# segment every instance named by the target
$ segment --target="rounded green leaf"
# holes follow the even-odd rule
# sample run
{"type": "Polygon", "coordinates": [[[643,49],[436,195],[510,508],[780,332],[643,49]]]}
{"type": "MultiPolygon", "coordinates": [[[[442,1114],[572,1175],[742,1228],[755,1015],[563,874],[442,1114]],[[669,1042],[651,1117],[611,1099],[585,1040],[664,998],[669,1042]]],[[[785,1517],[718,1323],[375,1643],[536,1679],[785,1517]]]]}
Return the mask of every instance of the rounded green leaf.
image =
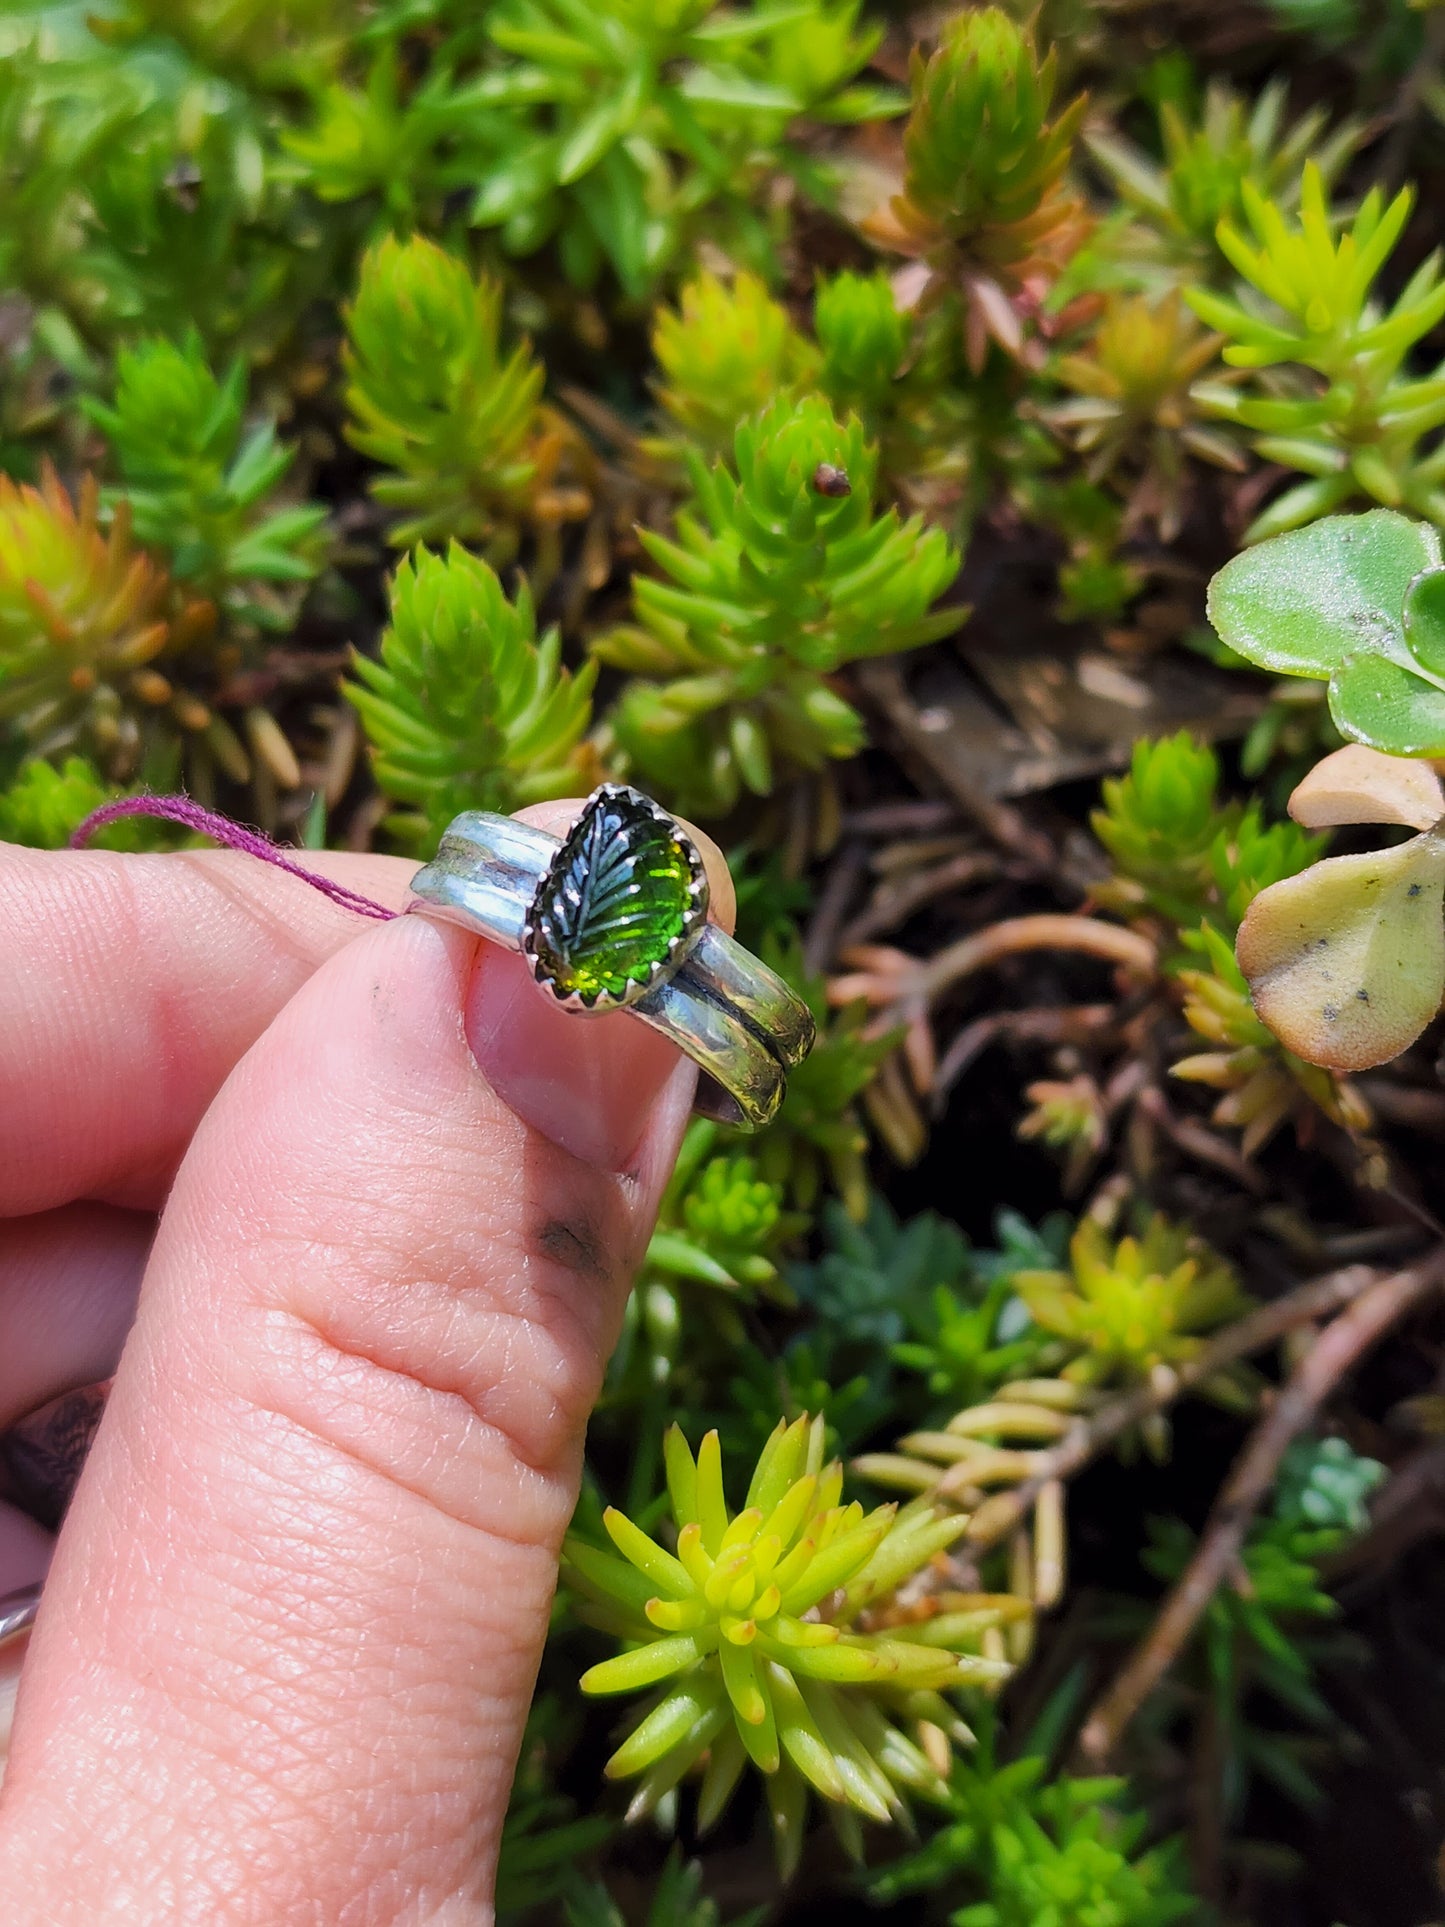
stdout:
{"type": "Polygon", "coordinates": [[[1409,1046],[1435,1015],[1445,991],[1445,840],[1429,832],[1387,851],[1328,859],[1259,893],[1246,915],[1237,940],[1237,957],[1260,1017],[1291,1052],[1311,1063],[1341,1070],[1361,1070],[1388,1061],[1409,1046]]]}
{"type": "Polygon", "coordinates": [[[1346,658],[1332,676],[1329,687],[1329,708],[1334,721],[1344,735],[1377,750],[1401,757],[1445,754],[1445,692],[1401,663],[1367,650],[1346,658]]]}
{"type": "Polygon", "coordinates": [[[1346,655],[1363,647],[1400,648],[1405,593],[1416,575],[1440,566],[1440,541],[1434,529],[1386,509],[1350,516],[1330,516],[1244,551],[1215,576],[1209,588],[1208,616],[1221,639],[1249,661],[1277,673],[1327,677],[1346,655]]]}
{"type": "Polygon", "coordinates": [[[1445,567],[1424,571],[1409,584],[1403,607],[1403,624],[1406,643],[1411,654],[1426,672],[1437,677],[1445,677],[1445,567]]]}

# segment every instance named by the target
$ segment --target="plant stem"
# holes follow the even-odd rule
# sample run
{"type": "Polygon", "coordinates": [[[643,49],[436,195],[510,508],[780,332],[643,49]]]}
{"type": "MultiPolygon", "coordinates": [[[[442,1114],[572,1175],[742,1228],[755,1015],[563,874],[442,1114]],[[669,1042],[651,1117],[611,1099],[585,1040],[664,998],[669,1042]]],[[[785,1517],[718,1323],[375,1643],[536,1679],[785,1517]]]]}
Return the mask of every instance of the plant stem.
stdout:
{"type": "Polygon", "coordinates": [[[1208,1524],[1191,1561],[1171,1591],[1152,1627],[1085,1721],[1079,1743],[1082,1754],[1096,1769],[1110,1758],[1132,1719],[1183,1649],[1219,1586],[1237,1565],[1250,1521],[1272,1487],[1287,1448],[1308,1426],[1341,1379],[1373,1344],[1422,1298],[1445,1282],[1445,1247],[1418,1265],[1372,1283],[1322,1332],[1278,1394],[1250,1438],[1218,1496],[1208,1524]]]}
{"type": "Polygon", "coordinates": [[[1039,949],[1061,949],[1089,954],[1143,973],[1153,972],[1157,961],[1156,947],[1147,937],[1118,925],[1072,914],[1044,913],[1004,920],[950,944],[931,958],[908,987],[909,995],[930,1002],[966,977],[1011,955],[1039,949]]]}

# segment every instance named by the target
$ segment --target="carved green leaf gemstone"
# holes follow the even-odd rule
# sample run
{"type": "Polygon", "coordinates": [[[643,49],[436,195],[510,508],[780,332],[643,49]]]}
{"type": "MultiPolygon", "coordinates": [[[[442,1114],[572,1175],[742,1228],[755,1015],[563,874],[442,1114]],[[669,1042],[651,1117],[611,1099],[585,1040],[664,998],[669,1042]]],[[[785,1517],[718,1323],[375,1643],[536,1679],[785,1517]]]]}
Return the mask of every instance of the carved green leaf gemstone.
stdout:
{"type": "Polygon", "coordinates": [[[678,959],[704,924],[707,906],[707,880],[695,851],[667,814],[638,792],[623,785],[606,785],[595,793],[543,876],[531,908],[523,942],[538,980],[560,1000],[591,1008],[633,1001],[653,983],[666,965],[678,959]]]}

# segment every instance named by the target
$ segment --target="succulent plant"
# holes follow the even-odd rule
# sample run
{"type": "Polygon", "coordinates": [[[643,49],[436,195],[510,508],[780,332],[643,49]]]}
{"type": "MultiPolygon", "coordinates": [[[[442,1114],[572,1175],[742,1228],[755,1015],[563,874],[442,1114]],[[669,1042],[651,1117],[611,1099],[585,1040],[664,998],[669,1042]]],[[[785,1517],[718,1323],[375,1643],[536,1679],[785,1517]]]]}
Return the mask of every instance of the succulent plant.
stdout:
{"type": "Polygon", "coordinates": [[[503,286],[489,277],[474,278],[464,262],[421,236],[403,243],[387,237],[363,258],[356,297],[347,314],[346,370],[350,441],[387,470],[371,483],[376,501],[397,517],[389,534],[397,546],[448,538],[486,541],[502,557],[511,552],[523,521],[560,521],[586,510],[585,496],[554,485],[562,448],[555,431],[546,436],[539,403],[545,375],[525,343],[506,351],[501,342],[503,286]]]}
{"type": "Polygon", "coordinates": [[[1091,483],[1114,478],[1128,501],[1128,526],[1151,520],[1166,543],[1177,537],[1185,513],[1188,455],[1237,472],[1248,466],[1242,450],[1228,434],[1205,423],[1191,393],[1192,384],[1216,358],[1222,338],[1202,332],[1191,321],[1175,289],[1159,298],[1112,296],[1086,349],[1060,357],[1052,372],[1078,399],[1048,405],[1043,418],[1068,435],[1085,460],[1084,474],[1091,483]]]}
{"type": "Polygon", "coordinates": [[[89,413],[108,441],[125,487],[113,497],[127,504],[138,539],[167,554],[174,577],[233,616],[275,630],[294,620],[296,597],[286,590],[309,582],[322,563],[324,508],[310,502],[277,507],[267,502],[291,467],[294,452],[279,445],[270,421],[243,433],[247,399],[246,367],[237,359],[222,380],[212,372],[198,333],[192,329],[179,345],[157,338],[120,351],[113,405],[90,404],[89,413]]]}
{"type": "Polygon", "coordinates": [[[710,458],[730,451],[738,422],[757,413],[781,393],[806,380],[816,366],[817,354],[758,277],[742,270],[729,283],[706,271],[683,284],[676,308],[659,306],[653,330],[653,351],[662,376],[657,396],[669,419],[710,458]]]}
{"type": "Polygon", "coordinates": [[[717,1433],[706,1435],[695,1460],[676,1426],[666,1438],[668,1490],[677,1537],[675,1554],[614,1509],[604,1519],[619,1557],[572,1537],[564,1550],[564,1575],[583,1615],[624,1641],[627,1649],[582,1676],[587,1693],[628,1693],[661,1688],[607,1767],[611,1778],[643,1776],[630,1816],[644,1815],[695,1766],[706,1766],[698,1814],[703,1828],[718,1819],[749,1760],[766,1780],[780,1862],[788,1873],[796,1864],[808,1787],[842,1811],[884,1822],[901,1817],[907,1793],[938,1798],[944,1782],[909,1728],[921,1720],[944,1735],[967,1736],[945,1694],[961,1686],[995,1684],[1009,1669],[972,1651],[999,1613],[985,1600],[916,1628],[867,1630],[867,1617],[963,1529],[960,1518],[939,1519],[926,1504],[872,1511],[841,1503],[842,1467],[824,1464],[824,1423],[802,1419],[778,1426],[758,1462],[742,1512],[731,1514],[724,1496],[717,1433]]]}
{"type": "MultiPolygon", "coordinates": [[[[1248,1311],[1252,1302],[1240,1287],[1232,1267],[1187,1228],[1156,1214],[1139,1235],[1112,1240],[1097,1221],[1085,1218],[1071,1240],[1068,1270],[1019,1272],[1012,1285],[1037,1325],[1061,1339],[1071,1355],[1060,1374],[1068,1382],[1096,1388],[1144,1382],[1155,1370],[1174,1366],[1196,1354],[1203,1335],[1248,1311]]],[[[1227,1376],[1211,1389],[1229,1397],[1238,1387],[1227,1376]]]]}
{"type": "Polygon", "coordinates": [[[941,531],[873,509],[877,457],[855,417],[840,425],[821,397],[781,398],[736,431],[733,468],[693,466],[695,506],[679,517],[676,541],[645,530],[641,540],[663,576],[634,579],[635,626],[613,631],[594,646],[600,660],[634,674],[607,722],[625,764],[683,808],[704,814],[725,812],[745,788],[766,795],[782,768],[809,769],[854,752],[862,740],[861,718],[825,679],[854,657],[895,651],[949,632],[965,619],[960,608],[930,609],[958,571],[959,557],[941,531]]]}
{"type": "Polygon", "coordinates": [[[1298,209],[1304,164],[1310,161],[1329,188],[1360,141],[1360,123],[1348,119],[1327,135],[1328,113],[1316,107],[1287,124],[1288,87],[1280,80],[1269,82],[1251,102],[1217,79],[1209,81],[1197,106],[1164,97],[1158,107],[1159,156],[1157,160],[1114,128],[1090,127],[1082,140],[1124,203],[1138,218],[1138,228],[1121,238],[1122,263],[1152,287],[1162,277],[1170,286],[1183,271],[1213,281],[1226,266],[1215,241],[1220,221],[1239,223],[1246,184],[1292,214],[1298,209]]]}
{"type": "Polygon", "coordinates": [[[511,811],[528,803],[591,790],[598,772],[585,737],[591,717],[592,665],[572,676],[561,664],[561,636],[555,628],[537,637],[532,600],[524,583],[510,603],[491,567],[453,542],[444,557],[421,547],[401,564],[392,583],[390,624],[381,640],[379,659],[357,656],[348,693],[366,727],[378,779],[386,793],[409,808],[393,826],[407,842],[433,844],[453,816],[468,807],[511,811]]]}
{"type": "Polygon", "coordinates": [[[1254,431],[1256,453],[1310,477],[1276,499],[1251,525],[1246,538],[1253,541],[1313,521],[1361,497],[1437,519],[1445,514],[1445,443],[1430,440],[1445,424],[1445,371],[1413,379],[1404,370],[1405,357],[1445,316],[1445,285],[1436,256],[1423,261],[1388,307],[1381,306],[1374,286],[1401,237],[1414,200],[1405,188],[1387,204],[1378,188],[1371,189],[1339,238],[1318,166],[1306,165],[1298,226],[1247,182],[1240,191],[1252,241],[1226,221],[1219,228],[1219,245],[1257,297],[1252,304],[1200,287],[1187,295],[1198,316],[1228,339],[1223,359],[1239,369],[1283,371],[1246,389],[1233,384],[1200,383],[1195,395],[1214,415],[1254,431]]]}
{"type": "Polygon", "coordinates": [[[964,301],[970,366],[981,369],[990,339],[1015,356],[1024,351],[1024,324],[1017,297],[1029,293],[1034,307],[1087,229],[1082,206],[1062,182],[1087,102],[1080,96],[1051,119],[1058,72],[1054,54],[1040,60],[1030,35],[997,5],[960,12],[948,23],[938,50],[926,61],[915,52],[911,74],[913,103],[904,138],[906,170],[903,192],[866,224],[875,242],[927,262],[932,275],[926,301],[954,289],[964,301]]]}
{"type": "Polygon", "coordinates": [[[213,720],[208,706],[166,670],[211,631],[215,611],[206,601],[186,601],[173,591],[163,570],[130,540],[130,516],[122,505],[104,534],[99,524],[99,489],[88,477],[75,502],[49,469],[36,489],[0,476],[0,725],[33,753],[49,758],[77,746],[90,751],[106,775],[119,779],[136,771],[148,749],[179,731],[204,732],[213,720]]]}

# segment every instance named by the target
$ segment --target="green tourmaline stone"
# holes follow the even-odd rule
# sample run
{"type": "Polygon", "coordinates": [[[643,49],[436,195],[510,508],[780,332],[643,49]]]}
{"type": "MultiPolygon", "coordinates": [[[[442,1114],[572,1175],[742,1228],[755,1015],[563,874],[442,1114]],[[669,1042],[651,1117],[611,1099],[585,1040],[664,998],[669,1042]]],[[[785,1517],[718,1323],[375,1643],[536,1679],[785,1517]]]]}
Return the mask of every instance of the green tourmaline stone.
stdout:
{"type": "Polygon", "coordinates": [[[654,965],[667,959],[672,943],[700,921],[705,909],[693,895],[694,862],[670,820],[636,792],[608,785],[593,798],[553,860],[532,907],[530,948],[540,976],[550,977],[557,996],[577,995],[589,1005],[602,996],[618,1000],[649,979],[654,965]]]}

